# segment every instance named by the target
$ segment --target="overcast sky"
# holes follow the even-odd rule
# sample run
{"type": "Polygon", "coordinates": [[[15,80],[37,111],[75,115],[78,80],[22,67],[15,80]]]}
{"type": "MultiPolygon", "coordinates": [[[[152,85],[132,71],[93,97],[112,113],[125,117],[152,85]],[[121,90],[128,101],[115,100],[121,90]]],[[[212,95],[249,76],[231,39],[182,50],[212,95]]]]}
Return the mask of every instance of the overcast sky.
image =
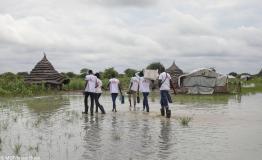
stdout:
{"type": "Polygon", "coordinates": [[[97,72],[113,66],[120,72],[127,68],[140,69],[146,67],[149,63],[159,61],[169,68],[174,60],[181,69],[186,72],[202,67],[215,67],[219,73],[229,73],[230,71],[256,73],[262,68],[262,0],[256,0],[133,0],[10,0],[0,0],[0,73],[8,72],[30,71],[43,56],[43,52],[46,52],[48,58],[59,72],[73,71],[77,73],[83,68],[91,68],[97,72]]]}

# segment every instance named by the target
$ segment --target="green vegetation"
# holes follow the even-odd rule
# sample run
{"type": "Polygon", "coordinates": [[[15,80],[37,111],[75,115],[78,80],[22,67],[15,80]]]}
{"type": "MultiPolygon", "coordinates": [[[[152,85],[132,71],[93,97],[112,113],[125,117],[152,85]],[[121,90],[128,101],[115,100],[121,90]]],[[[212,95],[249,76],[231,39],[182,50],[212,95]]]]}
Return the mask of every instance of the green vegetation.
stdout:
{"type": "Polygon", "coordinates": [[[179,117],[178,119],[181,125],[184,126],[188,126],[189,123],[192,119],[192,117],[184,116],[186,117],[179,117]]]}
{"type": "Polygon", "coordinates": [[[137,70],[128,68],[128,70],[127,68],[124,72],[127,77],[133,77],[135,73],[139,72],[137,70]]]}
{"type": "MultiPolygon", "coordinates": [[[[83,91],[85,86],[85,81],[83,77],[83,79],[79,78],[72,78],[71,80],[70,78],[70,83],[66,85],[64,85],[63,90],[72,91],[81,91],[79,90],[83,91]]],[[[129,85],[130,79],[130,78],[124,75],[125,76],[117,77],[120,81],[121,87],[125,90],[127,90],[129,85]]],[[[109,89],[108,88],[107,85],[108,85],[109,79],[107,78],[102,78],[102,82],[103,84],[102,88],[105,90],[109,89]]]]}
{"type": "Polygon", "coordinates": [[[150,64],[147,66],[147,69],[158,69],[158,72],[161,73],[161,72],[165,71],[165,67],[163,66],[164,65],[159,62],[155,62],[150,64]]]}
{"type": "MultiPolygon", "coordinates": [[[[131,69],[127,69],[125,74],[120,74],[113,68],[108,68],[103,71],[104,72],[99,72],[101,76],[101,79],[103,84],[102,88],[105,90],[109,89],[107,87],[109,80],[113,75],[117,77],[120,81],[121,87],[124,89],[128,89],[130,79],[130,75],[131,75],[137,70],[131,69]]],[[[64,74],[69,78],[70,78],[70,83],[63,86],[63,90],[70,91],[83,91],[85,86],[85,82],[84,78],[86,74],[88,71],[88,69],[84,68],[80,70],[80,75],[75,74],[71,74],[70,72],[64,74]],[[69,75],[67,74],[70,73],[69,75]]]]}
{"type": "MultiPolygon", "coordinates": [[[[46,87],[45,84],[37,85],[29,85],[24,82],[24,77],[29,74],[26,72],[20,72],[16,74],[8,72],[0,75],[0,96],[19,96],[21,97],[28,96],[49,95],[58,93],[56,90],[52,90],[46,87]]],[[[237,78],[229,80],[228,88],[230,93],[234,93],[232,94],[239,93],[245,94],[252,93],[257,93],[262,92],[262,77],[257,76],[253,76],[250,80],[246,81],[240,79],[241,74],[239,74],[232,72],[229,74],[237,77],[237,78]],[[241,82],[241,90],[239,87],[239,82],[241,82]]],[[[112,67],[104,70],[103,72],[99,72],[103,83],[103,90],[109,89],[107,87],[109,79],[114,75],[120,80],[120,83],[123,90],[128,90],[130,79],[137,71],[136,69],[129,68],[124,71],[124,74],[120,74],[112,67]]],[[[86,75],[89,69],[83,67],[78,74],[71,72],[63,73],[66,77],[70,79],[70,83],[63,86],[62,91],[83,91],[85,86],[85,82],[84,78],[86,75]]],[[[165,70],[165,67],[159,62],[154,62],[147,66],[147,69],[157,69],[161,72],[165,70]]]]}
{"type": "Polygon", "coordinates": [[[117,71],[112,67],[112,68],[105,69],[105,70],[102,75],[102,77],[108,79],[112,78],[112,76],[118,77],[117,76],[119,75],[117,71]]]}
{"type": "Polygon", "coordinates": [[[48,94],[52,91],[50,89],[46,88],[44,84],[40,85],[29,85],[24,82],[24,78],[21,76],[16,75],[8,72],[1,75],[0,76],[0,95],[3,96],[31,96],[48,94]]]}
{"type": "Polygon", "coordinates": [[[242,81],[242,85],[243,87],[242,86],[241,92],[242,94],[257,93],[261,93],[262,91],[262,77],[254,77],[250,80],[246,81],[242,81]]]}
{"type": "Polygon", "coordinates": [[[179,102],[181,104],[193,103],[197,104],[224,104],[228,103],[229,100],[232,95],[226,94],[213,94],[212,96],[208,95],[197,95],[179,94],[175,95],[171,94],[171,96],[175,96],[172,98],[176,101],[174,102],[179,102]]]}
{"type": "Polygon", "coordinates": [[[250,80],[242,80],[239,78],[231,79],[230,78],[228,88],[229,86],[229,92],[232,93],[239,93],[243,94],[256,93],[261,93],[262,91],[262,77],[257,76],[253,76],[250,80]],[[240,83],[241,85],[241,89],[238,88],[238,84],[240,83]]]}
{"type": "Polygon", "coordinates": [[[76,91],[77,90],[83,90],[85,85],[85,81],[84,78],[72,78],[71,77],[70,82],[71,83],[64,85],[63,89],[66,90],[72,91],[72,90],[76,91]]]}
{"type": "Polygon", "coordinates": [[[13,149],[14,154],[16,155],[20,155],[21,147],[22,149],[22,144],[21,143],[17,143],[17,145],[16,143],[13,149]]]}
{"type": "Polygon", "coordinates": [[[28,151],[32,153],[34,154],[32,155],[34,155],[39,152],[39,145],[38,143],[35,147],[30,145],[28,148],[28,151]]]}

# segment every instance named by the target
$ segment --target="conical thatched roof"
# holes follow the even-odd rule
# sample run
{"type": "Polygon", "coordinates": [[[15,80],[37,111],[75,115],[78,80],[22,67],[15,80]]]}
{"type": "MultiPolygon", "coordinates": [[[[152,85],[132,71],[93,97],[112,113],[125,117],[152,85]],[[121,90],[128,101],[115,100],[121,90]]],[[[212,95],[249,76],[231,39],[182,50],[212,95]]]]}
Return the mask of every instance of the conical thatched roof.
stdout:
{"type": "Polygon", "coordinates": [[[44,56],[41,61],[39,61],[30,73],[30,75],[25,78],[25,82],[32,84],[39,84],[43,83],[59,85],[63,83],[66,79],[66,77],[56,71],[53,66],[48,60],[46,57],[45,53],[44,56]]]}
{"type": "Polygon", "coordinates": [[[172,77],[173,78],[178,78],[181,74],[182,76],[183,72],[175,63],[175,61],[173,61],[173,63],[167,70],[166,68],[166,72],[168,72],[172,77]]]}

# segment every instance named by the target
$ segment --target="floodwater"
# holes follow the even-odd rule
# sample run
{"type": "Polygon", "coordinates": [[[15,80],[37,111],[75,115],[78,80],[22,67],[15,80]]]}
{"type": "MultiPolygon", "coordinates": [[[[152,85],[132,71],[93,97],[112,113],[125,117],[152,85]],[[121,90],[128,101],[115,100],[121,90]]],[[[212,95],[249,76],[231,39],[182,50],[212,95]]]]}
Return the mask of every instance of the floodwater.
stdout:
{"type": "Polygon", "coordinates": [[[101,102],[104,106],[107,114],[82,115],[83,105],[83,96],[75,93],[70,93],[65,95],[55,96],[49,96],[29,98],[16,98],[12,99],[0,98],[0,159],[4,157],[17,155],[23,157],[29,156],[40,157],[41,160],[49,159],[60,160],[80,160],[84,159],[93,160],[135,160],[139,159],[143,160],[147,159],[152,160],[164,159],[171,160],[230,160],[262,160],[262,94],[256,94],[239,96],[235,95],[195,96],[178,96],[174,98],[174,102],[170,105],[172,112],[172,119],[167,119],[160,116],[159,105],[159,98],[154,96],[150,97],[150,114],[146,113],[141,110],[141,102],[136,111],[129,111],[128,103],[122,104],[118,103],[117,107],[118,113],[112,113],[111,101],[110,97],[105,95],[101,98],[101,102]],[[184,126],[179,123],[179,118],[184,116],[193,117],[192,121],[190,121],[188,126],[184,126]]]}

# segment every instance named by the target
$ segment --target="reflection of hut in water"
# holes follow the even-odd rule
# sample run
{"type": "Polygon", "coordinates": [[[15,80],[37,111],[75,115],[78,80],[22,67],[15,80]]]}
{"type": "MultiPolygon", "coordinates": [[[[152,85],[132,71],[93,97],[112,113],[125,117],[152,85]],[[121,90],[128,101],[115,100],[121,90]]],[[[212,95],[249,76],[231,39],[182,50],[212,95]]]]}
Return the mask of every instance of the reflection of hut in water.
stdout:
{"type": "Polygon", "coordinates": [[[172,80],[174,83],[176,88],[179,86],[177,84],[179,76],[183,74],[183,72],[175,63],[175,61],[173,61],[173,63],[167,70],[166,68],[166,72],[170,74],[172,78],[172,80]]]}
{"type": "Polygon", "coordinates": [[[69,80],[64,76],[56,71],[53,66],[48,60],[46,57],[45,53],[44,56],[42,60],[38,62],[31,72],[30,71],[30,75],[25,78],[25,82],[31,84],[45,84],[46,87],[61,89],[63,84],[65,84],[69,82],[69,80]]]}
{"type": "Polygon", "coordinates": [[[43,97],[31,98],[25,101],[27,106],[29,110],[35,113],[54,113],[61,108],[65,106],[70,105],[70,101],[68,97],[62,96],[52,96],[48,97],[43,97]]]}

